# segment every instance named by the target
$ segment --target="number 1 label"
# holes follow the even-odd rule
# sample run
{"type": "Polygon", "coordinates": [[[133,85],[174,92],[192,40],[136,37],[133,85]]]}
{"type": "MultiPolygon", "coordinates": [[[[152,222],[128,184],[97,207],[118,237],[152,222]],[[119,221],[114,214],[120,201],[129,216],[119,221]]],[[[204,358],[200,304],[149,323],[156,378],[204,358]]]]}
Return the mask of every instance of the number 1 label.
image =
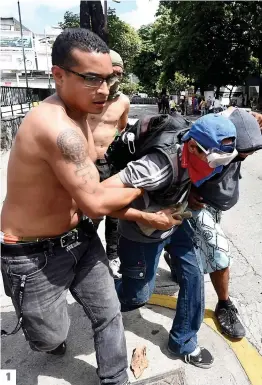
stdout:
{"type": "Polygon", "coordinates": [[[16,385],[16,370],[8,370],[0,369],[0,371],[1,385],[16,385]]]}

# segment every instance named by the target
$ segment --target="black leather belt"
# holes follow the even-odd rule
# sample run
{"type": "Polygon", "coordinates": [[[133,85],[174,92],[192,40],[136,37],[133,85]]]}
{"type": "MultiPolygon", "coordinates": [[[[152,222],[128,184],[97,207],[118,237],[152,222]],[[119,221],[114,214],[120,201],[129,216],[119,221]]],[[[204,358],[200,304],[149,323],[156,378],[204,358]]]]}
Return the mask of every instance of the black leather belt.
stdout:
{"type": "Polygon", "coordinates": [[[51,245],[52,246],[65,248],[71,244],[77,241],[82,241],[88,237],[93,236],[96,232],[92,223],[89,219],[87,219],[82,221],[73,229],[59,236],[51,238],[45,238],[38,241],[32,242],[23,242],[12,244],[6,244],[2,243],[1,246],[2,253],[5,257],[14,255],[15,256],[24,255],[28,254],[29,258],[31,254],[49,249],[51,245]]]}

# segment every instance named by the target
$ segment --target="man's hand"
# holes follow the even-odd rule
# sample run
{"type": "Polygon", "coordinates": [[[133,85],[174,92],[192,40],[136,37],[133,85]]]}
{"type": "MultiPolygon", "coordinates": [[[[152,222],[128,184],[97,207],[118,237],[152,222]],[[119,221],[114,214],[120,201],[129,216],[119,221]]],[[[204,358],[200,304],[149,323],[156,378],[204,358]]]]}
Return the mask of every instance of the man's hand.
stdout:
{"type": "Polygon", "coordinates": [[[180,215],[176,214],[173,213],[172,209],[165,209],[155,213],[153,213],[143,212],[141,220],[138,221],[141,223],[147,226],[155,229],[164,231],[168,230],[174,226],[178,226],[182,224],[183,219],[180,215]]]}
{"type": "Polygon", "coordinates": [[[257,113],[253,112],[250,113],[257,119],[255,120],[257,120],[261,130],[262,132],[262,114],[257,113]]]}
{"type": "Polygon", "coordinates": [[[193,210],[200,210],[205,207],[205,204],[203,204],[203,198],[199,196],[197,192],[191,190],[189,195],[188,202],[188,207],[193,210]]]}

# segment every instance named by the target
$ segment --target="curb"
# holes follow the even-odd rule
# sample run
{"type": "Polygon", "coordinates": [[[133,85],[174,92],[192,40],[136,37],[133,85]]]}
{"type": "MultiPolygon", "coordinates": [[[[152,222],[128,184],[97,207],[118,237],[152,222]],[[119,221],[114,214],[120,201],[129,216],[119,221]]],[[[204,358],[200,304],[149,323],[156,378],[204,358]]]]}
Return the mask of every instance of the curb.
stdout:
{"type": "MultiPolygon", "coordinates": [[[[238,340],[234,340],[221,334],[216,319],[214,312],[210,309],[206,309],[204,316],[204,323],[210,327],[225,340],[232,350],[238,359],[246,374],[249,380],[252,385],[262,385],[262,357],[249,341],[245,338],[238,340]]],[[[168,295],[153,294],[147,304],[156,305],[171,309],[176,309],[177,300],[176,298],[168,295]]]]}

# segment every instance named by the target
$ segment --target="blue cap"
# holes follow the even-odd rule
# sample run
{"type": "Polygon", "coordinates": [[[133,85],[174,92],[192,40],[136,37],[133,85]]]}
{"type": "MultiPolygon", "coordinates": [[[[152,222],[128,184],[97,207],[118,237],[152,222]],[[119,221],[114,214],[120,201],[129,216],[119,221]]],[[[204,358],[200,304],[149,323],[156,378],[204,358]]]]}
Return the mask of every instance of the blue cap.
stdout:
{"type": "Polygon", "coordinates": [[[222,141],[227,138],[236,138],[236,128],[234,124],[227,118],[220,115],[214,114],[209,114],[202,117],[195,121],[190,130],[183,136],[182,140],[187,141],[191,138],[193,138],[207,150],[213,148],[222,149],[222,141]]]}

